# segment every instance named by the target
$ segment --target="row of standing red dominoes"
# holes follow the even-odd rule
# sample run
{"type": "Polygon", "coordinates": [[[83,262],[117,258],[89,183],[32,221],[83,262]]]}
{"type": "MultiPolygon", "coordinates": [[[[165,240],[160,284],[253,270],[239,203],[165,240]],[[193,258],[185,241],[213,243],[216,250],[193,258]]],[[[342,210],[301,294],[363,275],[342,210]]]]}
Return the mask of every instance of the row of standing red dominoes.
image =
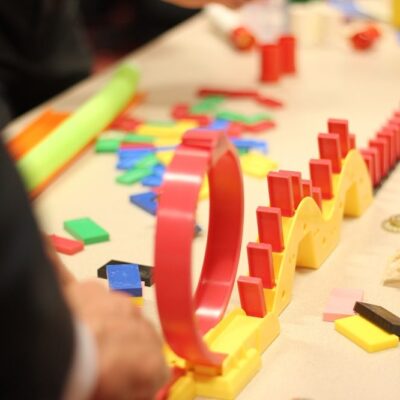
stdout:
{"type": "MultiPolygon", "coordinates": [[[[257,207],[257,220],[260,243],[249,243],[247,247],[250,277],[240,276],[238,282],[241,305],[248,316],[263,317],[267,314],[263,289],[272,289],[275,285],[272,252],[282,252],[284,248],[282,225],[282,216],[291,218],[303,198],[312,196],[321,209],[323,199],[329,201],[333,196],[332,174],[340,174],[342,166],[342,161],[350,150],[354,149],[356,144],[354,135],[350,134],[347,120],[332,119],[328,121],[328,133],[322,133],[318,135],[318,142],[320,159],[310,161],[310,172],[311,180],[304,180],[299,172],[289,171],[270,172],[267,176],[270,201],[270,207],[257,207]]],[[[360,151],[368,167],[373,185],[377,186],[400,159],[400,111],[396,111],[381,130],[377,133],[376,138],[369,141],[369,148],[360,151]]]]}

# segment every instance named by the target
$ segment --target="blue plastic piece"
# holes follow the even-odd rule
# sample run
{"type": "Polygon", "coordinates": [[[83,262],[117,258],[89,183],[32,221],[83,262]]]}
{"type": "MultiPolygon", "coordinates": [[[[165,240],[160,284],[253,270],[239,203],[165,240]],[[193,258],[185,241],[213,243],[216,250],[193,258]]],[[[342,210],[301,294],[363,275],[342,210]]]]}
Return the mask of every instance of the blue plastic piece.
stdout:
{"type": "Polygon", "coordinates": [[[263,140],[251,139],[244,139],[232,138],[231,141],[234,145],[236,147],[239,149],[248,149],[246,150],[254,149],[262,152],[266,154],[268,151],[268,146],[267,142],[263,140]]]}
{"type": "Polygon", "coordinates": [[[146,149],[139,149],[135,148],[133,149],[119,149],[118,151],[118,155],[120,159],[135,159],[142,158],[152,153],[152,150],[146,149]]]}
{"type": "Polygon", "coordinates": [[[157,187],[161,185],[163,180],[161,175],[157,175],[153,174],[144,178],[141,182],[143,186],[152,187],[157,187]]]}
{"type": "Polygon", "coordinates": [[[164,174],[166,170],[166,168],[165,166],[161,164],[157,164],[157,165],[153,167],[153,174],[162,177],[164,174]]]}
{"type": "Polygon", "coordinates": [[[230,121],[222,119],[215,119],[212,123],[208,125],[205,129],[212,130],[223,130],[228,129],[230,125],[230,121]]]}
{"type": "Polygon", "coordinates": [[[134,204],[142,209],[152,215],[156,215],[157,211],[156,193],[152,192],[144,192],[146,193],[135,194],[130,196],[130,201],[133,205],[134,204]]]}
{"type": "Polygon", "coordinates": [[[142,287],[139,268],[137,264],[110,264],[106,266],[107,270],[107,274],[110,290],[116,291],[123,292],[130,295],[134,297],[142,297],[142,287]]]}

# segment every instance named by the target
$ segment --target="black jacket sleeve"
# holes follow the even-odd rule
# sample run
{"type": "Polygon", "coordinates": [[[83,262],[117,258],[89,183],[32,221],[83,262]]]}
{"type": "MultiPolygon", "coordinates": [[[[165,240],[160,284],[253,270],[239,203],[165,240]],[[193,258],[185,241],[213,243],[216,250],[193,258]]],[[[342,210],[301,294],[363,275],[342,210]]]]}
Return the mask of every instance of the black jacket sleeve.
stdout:
{"type": "Polygon", "coordinates": [[[73,327],[70,313],[63,299],[53,268],[45,254],[40,235],[20,179],[0,139],[0,316],[1,320],[0,333],[1,356],[0,361],[0,399],[25,400],[29,399],[46,400],[60,399],[73,357],[74,340],[73,327]]]}

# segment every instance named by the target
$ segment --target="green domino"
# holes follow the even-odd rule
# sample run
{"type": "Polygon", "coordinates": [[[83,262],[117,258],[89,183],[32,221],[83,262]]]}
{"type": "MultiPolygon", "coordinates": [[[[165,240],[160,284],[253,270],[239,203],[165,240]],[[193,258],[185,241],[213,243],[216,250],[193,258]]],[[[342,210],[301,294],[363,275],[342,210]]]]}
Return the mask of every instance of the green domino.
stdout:
{"type": "Polygon", "coordinates": [[[128,185],[133,184],[140,181],[147,176],[151,175],[152,173],[152,168],[145,168],[137,169],[139,168],[135,168],[131,170],[129,170],[123,174],[117,177],[116,180],[118,183],[128,185]]]}
{"type": "Polygon", "coordinates": [[[119,148],[122,139],[116,138],[109,139],[105,138],[100,138],[96,141],[95,150],[98,153],[116,153],[119,148]]]}
{"type": "Polygon", "coordinates": [[[240,122],[245,123],[246,117],[242,115],[242,114],[224,110],[225,111],[220,111],[216,113],[215,117],[218,119],[222,119],[235,122],[240,122]]]}
{"type": "Polygon", "coordinates": [[[207,113],[214,112],[217,106],[218,107],[225,99],[225,98],[221,96],[209,96],[207,97],[206,97],[201,101],[196,104],[190,108],[190,112],[194,114],[202,114],[207,113]]]}
{"type": "Polygon", "coordinates": [[[135,169],[142,169],[151,168],[160,163],[158,159],[154,153],[152,153],[144,157],[135,165],[135,169]]]}
{"type": "Polygon", "coordinates": [[[135,143],[150,143],[154,142],[154,137],[146,135],[130,134],[126,134],[124,138],[123,136],[123,140],[124,142],[135,143]]]}
{"type": "Polygon", "coordinates": [[[260,113],[252,116],[244,117],[243,118],[245,123],[248,124],[255,124],[259,122],[267,121],[272,120],[272,116],[270,114],[264,113],[260,113]]]}
{"type": "Polygon", "coordinates": [[[70,220],[64,222],[64,229],[75,238],[82,241],[86,244],[93,244],[103,242],[111,240],[110,239],[109,233],[97,224],[90,218],[82,218],[78,219],[70,220]]]}

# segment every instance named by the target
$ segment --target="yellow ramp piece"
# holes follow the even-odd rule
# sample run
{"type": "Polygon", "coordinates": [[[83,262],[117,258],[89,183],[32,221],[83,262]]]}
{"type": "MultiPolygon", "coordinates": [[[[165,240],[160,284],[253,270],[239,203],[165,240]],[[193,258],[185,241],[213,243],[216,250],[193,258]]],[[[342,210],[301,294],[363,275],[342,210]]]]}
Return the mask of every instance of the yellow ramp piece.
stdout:
{"type": "Polygon", "coordinates": [[[358,315],[349,317],[339,319],[335,321],[335,329],[368,352],[375,352],[395,347],[399,344],[399,337],[393,334],[390,334],[358,315]]]}

